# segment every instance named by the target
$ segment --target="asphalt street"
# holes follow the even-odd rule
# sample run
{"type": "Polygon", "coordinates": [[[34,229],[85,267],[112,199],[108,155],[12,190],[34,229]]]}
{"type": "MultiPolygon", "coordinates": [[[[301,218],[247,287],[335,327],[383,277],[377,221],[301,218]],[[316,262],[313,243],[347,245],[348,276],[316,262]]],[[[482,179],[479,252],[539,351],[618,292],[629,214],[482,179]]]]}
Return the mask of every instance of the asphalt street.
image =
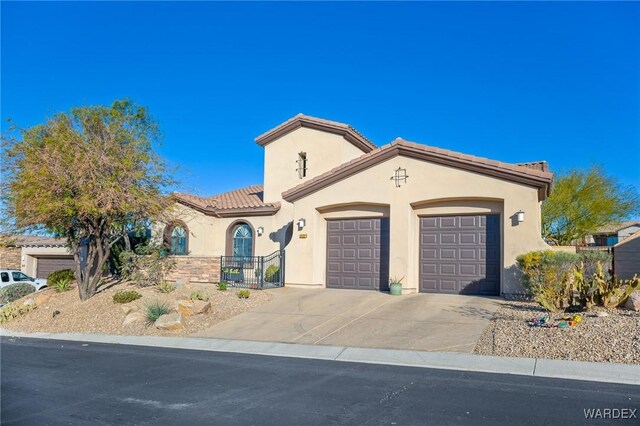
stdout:
{"type": "Polygon", "coordinates": [[[262,425],[351,424],[355,425],[454,424],[564,425],[577,424],[640,424],[640,386],[520,376],[277,357],[132,346],[2,337],[0,349],[1,391],[0,421],[8,425],[113,424],[155,425],[168,424],[262,425]],[[585,409],[612,409],[610,416],[629,416],[636,410],[634,419],[585,419],[585,409]]]}

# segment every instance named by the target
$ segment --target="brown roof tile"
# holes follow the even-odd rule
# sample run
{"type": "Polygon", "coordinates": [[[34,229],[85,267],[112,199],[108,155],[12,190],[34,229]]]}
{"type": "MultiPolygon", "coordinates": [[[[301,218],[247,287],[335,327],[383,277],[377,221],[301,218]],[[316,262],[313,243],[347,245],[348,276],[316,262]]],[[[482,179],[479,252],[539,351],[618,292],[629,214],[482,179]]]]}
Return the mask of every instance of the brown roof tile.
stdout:
{"type": "Polygon", "coordinates": [[[251,186],[227,192],[209,197],[202,197],[190,194],[176,193],[173,194],[174,198],[179,202],[211,215],[222,217],[244,215],[266,215],[273,214],[278,211],[280,207],[280,203],[263,203],[263,187],[258,185],[251,186]]]}
{"type": "Polygon", "coordinates": [[[395,156],[402,155],[422,159],[436,163],[470,170],[479,173],[524,183],[539,188],[539,199],[544,199],[549,194],[554,174],[529,167],[497,161],[408,141],[399,138],[391,143],[359,157],[311,179],[286,191],[282,195],[285,200],[292,202],[324,187],[395,156]]]}
{"type": "Polygon", "coordinates": [[[340,135],[355,146],[359,148],[364,152],[369,152],[378,148],[374,144],[354,128],[347,124],[305,115],[299,114],[254,139],[259,145],[264,146],[275,140],[296,129],[302,127],[312,128],[340,135]]]}

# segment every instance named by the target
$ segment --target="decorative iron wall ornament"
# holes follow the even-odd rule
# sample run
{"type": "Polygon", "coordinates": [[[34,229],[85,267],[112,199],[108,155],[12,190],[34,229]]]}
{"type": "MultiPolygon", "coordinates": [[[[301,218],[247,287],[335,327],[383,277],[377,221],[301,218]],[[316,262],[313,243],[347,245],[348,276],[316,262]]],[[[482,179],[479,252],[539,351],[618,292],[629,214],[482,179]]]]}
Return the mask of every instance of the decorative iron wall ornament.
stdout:
{"type": "Polygon", "coordinates": [[[394,181],[396,187],[401,187],[401,183],[406,183],[408,177],[409,177],[406,172],[406,171],[407,170],[400,167],[396,170],[395,169],[394,175],[389,179],[394,181]]]}

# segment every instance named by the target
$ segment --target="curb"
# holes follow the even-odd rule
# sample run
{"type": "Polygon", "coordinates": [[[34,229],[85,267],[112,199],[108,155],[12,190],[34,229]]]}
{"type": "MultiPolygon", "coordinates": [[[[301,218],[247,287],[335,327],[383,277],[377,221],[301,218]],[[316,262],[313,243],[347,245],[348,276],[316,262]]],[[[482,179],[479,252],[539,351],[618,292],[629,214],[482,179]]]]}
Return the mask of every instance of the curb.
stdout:
{"type": "Polygon", "coordinates": [[[144,336],[129,336],[98,334],[66,333],[26,333],[0,330],[0,336],[7,338],[12,337],[143,346],[261,355],[389,365],[515,375],[640,385],[640,365],[525,358],[517,358],[441,352],[429,352],[298,344],[220,339],[144,336]]]}

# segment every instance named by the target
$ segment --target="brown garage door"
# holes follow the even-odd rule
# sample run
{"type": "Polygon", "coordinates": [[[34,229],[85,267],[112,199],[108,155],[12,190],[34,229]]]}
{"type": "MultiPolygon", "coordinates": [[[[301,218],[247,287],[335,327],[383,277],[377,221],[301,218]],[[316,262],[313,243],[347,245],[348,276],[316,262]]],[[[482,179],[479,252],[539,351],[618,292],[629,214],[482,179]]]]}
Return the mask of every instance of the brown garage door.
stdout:
{"type": "Polygon", "coordinates": [[[75,269],[73,257],[37,257],[37,265],[36,278],[47,278],[50,273],[56,271],[64,269],[75,269]]]}
{"type": "Polygon", "coordinates": [[[475,215],[471,216],[452,216],[420,217],[420,292],[473,294],[482,295],[498,295],[500,291],[500,221],[498,215],[475,215]]]}
{"type": "Polygon", "coordinates": [[[331,220],[327,221],[327,287],[332,288],[378,290],[388,290],[389,238],[389,218],[377,218],[375,219],[363,219],[331,220]]]}

